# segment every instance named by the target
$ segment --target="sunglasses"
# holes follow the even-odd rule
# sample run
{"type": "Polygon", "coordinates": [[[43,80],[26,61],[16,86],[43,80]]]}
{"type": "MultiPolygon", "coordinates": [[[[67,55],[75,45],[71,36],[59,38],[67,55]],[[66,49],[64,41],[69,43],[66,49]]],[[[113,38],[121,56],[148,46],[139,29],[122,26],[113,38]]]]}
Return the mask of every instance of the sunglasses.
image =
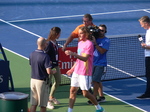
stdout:
{"type": "Polygon", "coordinates": [[[88,21],[84,21],[83,19],[84,24],[85,23],[90,22],[88,21]]]}
{"type": "Polygon", "coordinates": [[[101,32],[105,32],[105,30],[100,30],[101,32]]]}

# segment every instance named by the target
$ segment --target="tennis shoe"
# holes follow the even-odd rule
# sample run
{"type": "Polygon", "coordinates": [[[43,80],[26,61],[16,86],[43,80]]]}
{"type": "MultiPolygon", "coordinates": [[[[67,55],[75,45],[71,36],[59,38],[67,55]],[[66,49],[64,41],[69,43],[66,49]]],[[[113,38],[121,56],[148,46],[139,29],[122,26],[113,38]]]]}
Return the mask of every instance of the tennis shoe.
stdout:
{"type": "Polygon", "coordinates": [[[145,94],[141,94],[143,95],[137,97],[137,99],[150,99],[150,96],[145,94]]]}
{"type": "Polygon", "coordinates": [[[105,97],[99,97],[99,99],[97,99],[97,101],[98,103],[103,102],[105,102],[105,97]]]}
{"type": "Polygon", "coordinates": [[[54,106],[51,101],[48,101],[47,106],[48,109],[54,109],[54,106]]]}
{"type": "Polygon", "coordinates": [[[105,112],[103,108],[101,106],[101,109],[95,111],[98,112],[105,112]]]}
{"type": "Polygon", "coordinates": [[[55,98],[51,98],[53,99],[48,99],[55,104],[60,104],[60,102],[55,98]]]}
{"type": "Polygon", "coordinates": [[[87,104],[92,105],[94,104],[89,100],[88,99],[87,104]]]}

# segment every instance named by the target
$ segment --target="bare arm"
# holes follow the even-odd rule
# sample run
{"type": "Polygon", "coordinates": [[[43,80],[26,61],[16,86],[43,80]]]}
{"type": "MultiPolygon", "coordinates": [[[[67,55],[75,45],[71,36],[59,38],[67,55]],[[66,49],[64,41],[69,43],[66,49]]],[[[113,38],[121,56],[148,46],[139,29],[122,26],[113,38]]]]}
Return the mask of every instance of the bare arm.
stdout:
{"type": "Polygon", "coordinates": [[[71,34],[66,41],[67,42],[63,45],[66,46],[71,42],[72,42],[72,41],[74,38],[71,34]]]}
{"type": "Polygon", "coordinates": [[[51,68],[46,68],[47,73],[50,75],[51,74],[55,74],[56,72],[56,70],[52,70],[51,68]]]}
{"type": "Polygon", "coordinates": [[[72,43],[72,41],[74,38],[71,34],[66,41],[62,49],[64,51],[65,51],[67,46],[71,41],[72,43]]]}
{"type": "Polygon", "coordinates": [[[67,55],[71,55],[74,56],[79,59],[86,62],[88,59],[90,55],[88,54],[83,55],[85,56],[81,56],[76,53],[69,50],[65,51],[66,56],[67,55]]]}

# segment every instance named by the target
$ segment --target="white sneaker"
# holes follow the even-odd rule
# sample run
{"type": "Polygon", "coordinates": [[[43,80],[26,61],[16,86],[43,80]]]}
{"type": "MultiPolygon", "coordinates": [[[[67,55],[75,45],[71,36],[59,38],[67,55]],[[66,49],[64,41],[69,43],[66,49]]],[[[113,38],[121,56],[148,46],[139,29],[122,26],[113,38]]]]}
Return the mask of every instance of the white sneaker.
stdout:
{"type": "Polygon", "coordinates": [[[54,106],[51,101],[48,101],[47,106],[48,109],[54,109],[54,106]]]}
{"type": "Polygon", "coordinates": [[[98,112],[105,112],[104,108],[101,107],[101,109],[95,111],[98,112]]]}
{"type": "Polygon", "coordinates": [[[57,99],[53,98],[52,99],[48,99],[55,104],[60,104],[60,103],[57,99]]]}

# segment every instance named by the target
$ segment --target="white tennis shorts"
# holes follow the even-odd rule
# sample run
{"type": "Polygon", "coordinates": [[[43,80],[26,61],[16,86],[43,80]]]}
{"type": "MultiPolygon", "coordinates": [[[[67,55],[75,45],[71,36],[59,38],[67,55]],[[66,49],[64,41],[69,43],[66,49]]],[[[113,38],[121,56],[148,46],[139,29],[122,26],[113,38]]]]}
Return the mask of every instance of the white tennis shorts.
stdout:
{"type": "Polygon", "coordinates": [[[89,76],[79,75],[73,72],[71,80],[71,86],[74,87],[80,87],[82,91],[83,90],[89,90],[91,87],[92,80],[92,76],[89,76]]]}

